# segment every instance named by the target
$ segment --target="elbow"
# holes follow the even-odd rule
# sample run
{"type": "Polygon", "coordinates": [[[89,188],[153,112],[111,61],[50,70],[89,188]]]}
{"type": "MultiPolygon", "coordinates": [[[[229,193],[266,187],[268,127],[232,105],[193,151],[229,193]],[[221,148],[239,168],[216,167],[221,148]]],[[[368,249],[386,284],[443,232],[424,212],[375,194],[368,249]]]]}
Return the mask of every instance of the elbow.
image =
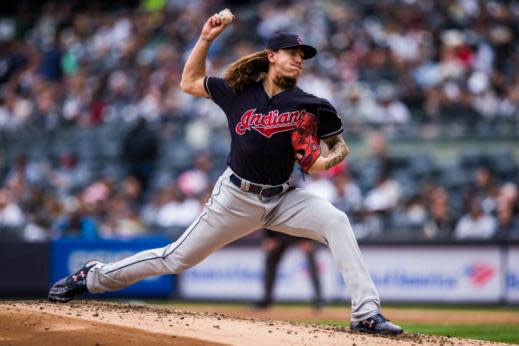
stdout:
{"type": "Polygon", "coordinates": [[[181,90],[187,93],[189,93],[190,87],[190,83],[183,79],[180,81],[180,85],[179,85],[181,90]]]}
{"type": "Polygon", "coordinates": [[[345,142],[344,147],[344,157],[347,157],[349,155],[350,151],[350,148],[349,147],[345,142]]]}
{"type": "Polygon", "coordinates": [[[198,81],[194,80],[195,81],[191,80],[182,79],[180,83],[180,87],[182,91],[190,95],[195,96],[202,96],[199,89],[199,85],[198,81]]]}
{"type": "Polygon", "coordinates": [[[348,156],[350,152],[350,148],[346,145],[345,152],[345,156],[347,157],[348,156]]]}

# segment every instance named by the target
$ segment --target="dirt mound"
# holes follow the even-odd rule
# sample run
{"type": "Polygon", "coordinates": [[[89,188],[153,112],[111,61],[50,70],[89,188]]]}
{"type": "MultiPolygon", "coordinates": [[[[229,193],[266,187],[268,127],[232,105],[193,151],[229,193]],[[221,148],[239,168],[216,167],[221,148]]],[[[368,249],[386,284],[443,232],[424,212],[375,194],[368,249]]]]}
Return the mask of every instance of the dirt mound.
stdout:
{"type": "Polygon", "coordinates": [[[184,337],[160,335],[132,328],[114,326],[109,324],[87,321],[70,317],[56,316],[40,312],[17,310],[0,310],[0,345],[39,345],[43,346],[68,345],[72,343],[76,346],[89,345],[162,345],[190,345],[201,346],[222,344],[198,340],[184,337]]]}
{"type": "Polygon", "coordinates": [[[418,344],[435,345],[498,345],[490,342],[413,334],[406,334],[396,337],[373,336],[350,333],[346,328],[227,316],[219,313],[192,312],[166,308],[161,308],[97,301],[81,301],[64,304],[54,304],[43,301],[0,302],[0,344],[18,345],[32,344],[51,345],[69,343],[72,339],[76,345],[128,345],[135,344],[210,345],[222,344],[239,345],[410,345],[418,344]]]}
{"type": "MultiPolygon", "coordinates": [[[[519,310],[490,310],[476,307],[468,309],[462,309],[455,306],[448,308],[438,308],[430,307],[426,308],[406,307],[391,308],[387,306],[383,308],[383,315],[398,323],[414,323],[455,324],[514,324],[519,325],[519,310]]],[[[221,313],[233,317],[238,317],[292,321],[305,321],[320,320],[339,321],[344,320],[351,314],[351,310],[344,306],[326,306],[318,310],[314,309],[310,306],[290,305],[278,305],[265,309],[255,309],[250,306],[242,305],[204,304],[183,303],[176,301],[169,306],[177,309],[198,312],[210,312],[221,313]]]]}

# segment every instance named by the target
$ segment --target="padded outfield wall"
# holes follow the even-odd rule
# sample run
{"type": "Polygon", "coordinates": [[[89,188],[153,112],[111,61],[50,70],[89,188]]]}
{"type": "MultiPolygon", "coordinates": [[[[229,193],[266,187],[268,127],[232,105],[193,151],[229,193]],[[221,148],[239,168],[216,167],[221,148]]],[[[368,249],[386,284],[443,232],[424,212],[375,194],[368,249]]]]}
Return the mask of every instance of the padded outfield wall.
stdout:
{"type": "MultiPolygon", "coordinates": [[[[372,276],[383,300],[398,302],[493,303],[519,303],[519,245],[506,245],[482,243],[462,244],[380,244],[373,243],[361,245],[361,249],[372,276]]],[[[228,247],[213,254],[197,266],[182,274],[179,284],[180,296],[191,299],[223,299],[249,300],[258,299],[262,294],[264,253],[260,248],[228,247]]],[[[286,252],[279,269],[277,285],[275,289],[275,299],[302,301],[312,299],[312,289],[304,254],[295,247],[286,252]]],[[[349,299],[348,291],[337,269],[329,251],[321,247],[317,253],[317,258],[324,298],[329,301],[343,301],[349,299]]]]}
{"type": "MultiPolygon", "coordinates": [[[[386,301],[419,303],[424,302],[467,303],[519,303],[519,243],[502,244],[496,243],[401,243],[361,243],[361,250],[382,298],[386,301]]],[[[169,243],[168,238],[158,237],[121,241],[117,240],[89,242],[85,241],[59,241],[48,243],[30,243],[8,242],[0,243],[0,297],[45,297],[50,284],[59,278],[69,274],[87,260],[95,258],[105,261],[113,261],[145,249],[161,247],[169,243]]],[[[265,253],[257,246],[235,246],[231,245],[214,253],[195,267],[178,276],[169,275],[147,279],[125,290],[105,295],[109,297],[138,297],[161,298],[176,297],[193,300],[257,300],[262,296],[264,261],[265,253]]],[[[274,298],[283,301],[304,301],[312,299],[312,290],[304,254],[294,247],[287,251],[279,269],[274,298]]],[[[349,300],[348,291],[327,248],[321,247],[317,251],[317,259],[322,285],[324,299],[328,301],[345,301],[349,300]]]]}

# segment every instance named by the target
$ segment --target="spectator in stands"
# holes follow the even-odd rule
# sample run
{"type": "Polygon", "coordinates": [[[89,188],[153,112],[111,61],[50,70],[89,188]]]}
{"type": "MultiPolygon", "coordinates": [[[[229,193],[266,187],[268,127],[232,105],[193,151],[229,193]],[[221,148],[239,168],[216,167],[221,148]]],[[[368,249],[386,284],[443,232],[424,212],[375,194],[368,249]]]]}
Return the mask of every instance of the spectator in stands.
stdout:
{"type": "Polygon", "coordinates": [[[419,195],[414,195],[404,200],[401,207],[396,209],[395,213],[393,215],[392,226],[397,231],[408,231],[409,236],[416,237],[421,237],[427,218],[427,212],[423,198],[419,195]]]}
{"type": "Polygon", "coordinates": [[[370,211],[379,212],[386,214],[392,211],[396,208],[400,198],[401,192],[400,184],[395,180],[391,178],[389,167],[386,165],[381,172],[376,186],[367,192],[364,202],[365,207],[370,211]]]}
{"type": "Polygon", "coordinates": [[[147,233],[147,230],[142,223],[136,210],[131,207],[131,201],[124,194],[120,193],[111,198],[106,212],[106,216],[103,221],[101,228],[103,236],[107,238],[124,239],[130,238],[143,235],[147,233]]]}
{"type": "Polygon", "coordinates": [[[79,200],[77,206],[71,211],[58,219],[53,226],[55,238],[66,238],[88,240],[96,240],[99,238],[97,225],[94,219],[88,215],[85,204],[79,200]]]}
{"type": "Polygon", "coordinates": [[[49,131],[60,127],[62,123],[60,101],[59,97],[60,91],[60,85],[51,83],[49,82],[41,81],[38,83],[39,87],[34,90],[35,105],[33,108],[31,116],[31,125],[37,128],[49,131]]]}
{"type": "Polygon", "coordinates": [[[504,117],[515,120],[519,120],[519,73],[516,72],[515,76],[511,85],[505,92],[505,96],[501,102],[499,106],[500,112],[504,117]]]}
{"type": "Polygon", "coordinates": [[[70,194],[87,185],[91,178],[90,170],[86,167],[78,163],[78,156],[72,152],[65,152],[59,156],[57,167],[49,173],[49,179],[51,184],[55,187],[58,192],[64,195],[70,194]]]}
{"type": "Polygon", "coordinates": [[[67,209],[74,209],[80,199],[84,204],[98,224],[102,224],[105,219],[109,216],[108,211],[110,207],[111,200],[117,193],[116,182],[111,176],[105,176],[102,178],[94,181],[83,190],[78,193],[72,198],[68,198],[64,199],[64,207],[67,209]]]}
{"type": "MultiPolygon", "coordinates": [[[[395,128],[395,121],[405,125],[412,120],[407,109],[419,111],[425,108],[432,115],[443,109],[461,107],[470,111],[469,120],[474,120],[499,113],[517,119],[517,64],[513,61],[517,55],[517,35],[511,24],[519,19],[512,2],[485,2],[467,6],[451,0],[445,5],[400,0],[378,6],[352,2],[331,3],[324,7],[312,2],[303,6],[295,2],[284,4],[267,1],[236,9],[236,29],[215,45],[215,51],[229,47],[228,61],[214,59],[210,67],[218,71],[228,62],[257,48],[243,43],[253,35],[257,44],[277,30],[297,28],[323,52],[309,69],[309,78],[339,104],[344,95],[343,83],[354,83],[369,89],[360,93],[362,102],[365,95],[374,94],[381,79],[398,92],[397,103],[378,100],[388,117],[371,111],[367,112],[384,128],[395,128]],[[309,17],[313,21],[312,30],[305,24],[309,17]],[[253,11],[257,16],[249,16],[246,11],[253,11]],[[257,28],[256,33],[244,29],[257,28]]],[[[10,105],[24,104],[16,114],[27,113],[21,109],[34,108],[35,120],[30,125],[43,121],[50,128],[57,126],[60,119],[70,118],[80,126],[86,125],[81,120],[91,109],[93,124],[100,124],[99,119],[109,119],[114,116],[129,119],[139,112],[154,121],[166,114],[161,108],[165,97],[168,101],[175,92],[171,86],[179,72],[182,57],[190,48],[197,29],[187,23],[197,22],[192,17],[206,16],[214,11],[214,4],[199,2],[189,6],[173,5],[163,6],[160,17],[153,11],[147,12],[135,7],[138,2],[132,2],[126,11],[113,11],[113,5],[100,6],[86,10],[59,3],[29,6],[34,12],[33,20],[20,22],[17,15],[4,25],[0,77],[0,87],[6,87],[10,105]],[[86,76],[84,91],[56,89],[56,81],[62,80],[64,76],[79,80],[86,76]],[[24,33],[16,32],[22,26],[24,33]],[[78,109],[82,115],[76,118],[78,109]]],[[[200,102],[187,98],[178,102],[180,113],[188,114],[199,108],[200,102]]],[[[361,110],[362,128],[371,121],[361,110]]],[[[453,113],[452,121],[456,121],[466,113],[453,113]]],[[[16,128],[17,117],[12,117],[9,128],[16,128]]],[[[189,120],[197,121],[198,113],[189,120]]],[[[3,123],[0,109],[0,128],[3,123]]]]}
{"type": "Polygon", "coordinates": [[[6,91],[3,96],[0,96],[0,129],[11,130],[15,131],[21,128],[28,122],[32,108],[32,102],[26,98],[21,97],[14,92],[6,91]]]}
{"type": "Polygon", "coordinates": [[[23,212],[20,207],[13,198],[9,190],[4,188],[0,190],[0,228],[21,229],[25,222],[25,217],[23,212]]]}
{"type": "Polygon", "coordinates": [[[393,131],[397,128],[407,124],[410,120],[410,114],[406,105],[397,99],[397,92],[394,86],[390,83],[386,81],[379,84],[376,89],[376,106],[366,120],[371,124],[377,126],[382,126],[386,129],[390,129],[393,131]]]}
{"type": "Polygon", "coordinates": [[[148,229],[153,230],[156,228],[160,227],[158,219],[158,214],[159,212],[169,200],[169,194],[167,189],[163,188],[161,189],[157,189],[157,191],[154,191],[151,197],[142,207],[140,215],[141,220],[148,229]]]}
{"type": "Polygon", "coordinates": [[[305,180],[301,182],[305,189],[306,190],[323,198],[331,202],[331,201],[335,200],[336,196],[336,190],[333,184],[330,179],[326,177],[326,175],[320,173],[318,174],[312,174],[308,176],[305,180]]]}
{"type": "Polygon", "coordinates": [[[7,173],[4,181],[4,185],[10,189],[10,194],[15,198],[20,198],[23,193],[23,191],[27,188],[29,176],[29,171],[28,167],[29,163],[29,160],[27,156],[22,154],[16,158],[12,166],[7,173]]]}
{"type": "Polygon", "coordinates": [[[485,214],[482,205],[481,198],[475,197],[470,202],[470,206],[469,213],[462,217],[457,224],[454,233],[454,237],[457,239],[489,239],[493,237],[496,231],[497,225],[496,219],[491,215],[485,214]]]}
{"type": "MultiPolygon", "coordinates": [[[[25,202],[33,185],[45,187],[45,199],[54,198],[53,186],[59,190],[59,203],[71,210],[76,191],[82,190],[90,215],[99,223],[105,222],[117,185],[129,174],[141,181],[142,189],[137,202],[130,196],[123,197],[136,212],[144,215],[143,205],[150,205],[151,215],[164,206],[149,200],[150,181],[155,165],[174,177],[191,164],[185,159],[185,167],[172,167],[171,156],[158,157],[159,139],[166,148],[182,140],[188,157],[199,155],[195,150],[226,151],[226,119],[213,103],[187,96],[178,89],[181,64],[198,32],[193,17],[205,17],[214,12],[215,3],[199,1],[187,4],[175,0],[160,6],[160,11],[143,11],[133,0],[123,12],[118,4],[93,0],[93,5],[85,9],[62,2],[48,2],[41,6],[35,1],[18,8],[18,2],[4,2],[15,13],[3,21],[0,34],[0,137],[2,182],[28,222],[41,226],[56,221],[56,212],[41,214],[25,202]],[[93,141],[108,133],[118,141],[127,134],[127,125],[138,124],[126,137],[124,160],[128,174],[118,174],[126,168],[116,160],[109,162],[115,173],[106,174],[104,162],[98,159],[95,145],[86,142],[86,150],[77,151],[79,130],[87,128],[93,141]],[[61,138],[69,138],[70,147],[81,159],[75,164],[68,160],[53,162],[54,155],[63,151],[61,138]],[[150,124],[140,128],[139,116],[146,118],[150,124]],[[46,137],[44,143],[32,139],[32,135],[46,137]],[[93,179],[109,175],[112,181],[93,179]],[[154,125],[160,129],[160,135],[153,132],[154,125]],[[83,168],[88,155],[88,170],[83,168]]],[[[230,51],[223,58],[211,60],[208,69],[215,75],[222,73],[227,63],[263,46],[262,38],[288,25],[316,44],[321,52],[311,66],[306,83],[324,90],[340,111],[347,137],[362,137],[374,126],[380,131],[369,134],[370,155],[366,160],[355,160],[356,182],[364,195],[368,192],[370,204],[381,202],[371,194],[384,167],[395,167],[385,136],[410,135],[419,140],[424,136],[499,136],[503,134],[517,137],[519,118],[519,37],[514,27],[519,20],[514,2],[450,0],[446,3],[396,0],[373,6],[364,2],[331,2],[324,6],[319,2],[250,2],[248,6],[233,9],[239,19],[212,49],[230,51]],[[420,123],[427,116],[427,131],[405,131],[420,123]]],[[[473,186],[469,189],[464,178],[460,180],[467,204],[474,194],[482,198],[484,212],[499,215],[502,202],[513,206],[513,214],[518,215],[516,179],[512,170],[502,188],[490,165],[477,170],[473,186]]],[[[454,190],[446,202],[429,202],[430,218],[425,228],[426,237],[445,237],[460,207],[454,190]]],[[[200,203],[199,191],[205,191],[218,170],[200,167],[178,179],[181,189],[200,203]]],[[[356,232],[371,236],[381,232],[380,214],[361,208],[350,215],[356,232]]],[[[356,190],[337,177],[334,183],[338,201],[347,209],[358,200],[356,190]]],[[[420,183],[417,177],[404,188],[420,183]]],[[[155,217],[145,216],[147,225],[155,217]]]]}
{"type": "Polygon", "coordinates": [[[471,186],[469,186],[468,195],[469,200],[472,196],[470,195],[477,196],[481,199],[483,209],[486,214],[490,214],[494,212],[497,206],[497,200],[499,193],[499,188],[495,181],[495,175],[490,166],[488,165],[482,165],[475,170],[474,177],[474,184],[471,186]]]}
{"type": "Polygon", "coordinates": [[[385,219],[379,213],[371,211],[363,207],[351,215],[350,222],[355,234],[358,239],[375,238],[381,236],[386,229],[385,219]]]}
{"type": "Polygon", "coordinates": [[[143,192],[146,192],[149,186],[150,180],[155,170],[155,167],[158,156],[159,145],[156,132],[151,129],[144,118],[139,118],[133,128],[129,131],[124,140],[123,145],[123,157],[128,166],[129,175],[133,176],[138,179],[142,187],[143,192]]]}
{"type": "Polygon", "coordinates": [[[429,200],[428,207],[428,218],[424,226],[423,233],[426,239],[450,239],[455,227],[455,221],[453,217],[449,203],[449,195],[445,189],[441,187],[434,187],[428,193],[429,200]]]}
{"type": "Polygon", "coordinates": [[[194,168],[186,171],[177,177],[177,184],[182,193],[191,198],[200,196],[202,194],[211,186],[211,180],[210,176],[213,165],[212,159],[210,153],[206,152],[199,152],[194,159],[194,168]]]}
{"type": "Polygon", "coordinates": [[[130,176],[123,179],[121,183],[120,189],[122,198],[127,201],[129,207],[132,211],[137,212],[142,203],[144,199],[144,196],[140,182],[138,179],[132,176],[130,176]]]}
{"type": "Polygon", "coordinates": [[[512,206],[507,205],[503,204],[497,210],[497,229],[495,235],[496,239],[502,239],[502,240],[515,238],[516,239],[519,235],[519,215],[514,214],[514,210],[512,206]]]}
{"type": "Polygon", "coordinates": [[[499,195],[497,199],[498,208],[511,208],[515,213],[519,212],[519,190],[516,184],[512,182],[507,182],[502,185],[499,191],[499,195]]]}
{"type": "Polygon", "coordinates": [[[373,131],[368,134],[367,139],[367,145],[369,148],[369,153],[366,159],[361,162],[359,169],[363,173],[359,178],[363,184],[369,187],[375,186],[379,177],[384,169],[390,170],[392,165],[387,146],[387,140],[385,134],[379,131],[373,131]]]}
{"type": "Polygon", "coordinates": [[[187,198],[175,184],[170,186],[166,187],[167,201],[159,210],[157,213],[157,226],[164,228],[176,227],[183,228],[187,226],[197,218],[202,209],[202,206],[198,200],[194,198],[187,198]]]}
{"type": "Polygon", "coordinates": [[[358,83],[350,83],[344,87],[344,98],[342,104],[342,110],[341,114],[344,127],[349,133],[358,134],[362,131],[367,118],[368,119],[375,113],[376,105],[375,98],[368,86],[358,83]]]}
{"type": "Polygon", "coordinates": [[[362,192],[353,178],[349,169],[344,168],[336,174],[332,176],[332,182],[335,189],[334,197],[331,201],[333,205],[347,214],[351,215],[355,212],[361,209],[363,201],[362,196],[362,192]]]}
{"type": "Polygon", "coordinates": [[[48,193],[40,186],[32,186],[22,200],[21,203],[25,212],[27,221],[23,231],[23,238],[28,241],[44,241],[50,239],[52,236],[51,231],[52,225],[63,213],[63,209],[61,204],[57,198],[52,194],[48,193]]]}
{"type": "Polygon", "coordinates": [[[61,47],[60,32],[56,30],[53,37],[52,42],[48,43],[44,49],[42,60],[40,66],[40,72],[44,79],[55,82],[59,82],[63,76],[61,65],[61,60],[63,55],[63,51],[61,47]]]}

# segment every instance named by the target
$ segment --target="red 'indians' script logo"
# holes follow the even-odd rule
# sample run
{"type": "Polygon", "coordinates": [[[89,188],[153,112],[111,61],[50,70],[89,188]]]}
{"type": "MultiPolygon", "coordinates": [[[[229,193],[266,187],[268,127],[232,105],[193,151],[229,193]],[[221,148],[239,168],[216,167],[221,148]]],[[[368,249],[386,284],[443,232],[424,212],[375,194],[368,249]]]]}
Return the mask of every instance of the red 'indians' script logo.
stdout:
{"type": "Polygon", "coordinates": [[[247,131],[254,129],[265,137],[270,138],[277,133],[294,130],[297,123],[301,117],[305,112],[305,110],[287,112],[279,114],[279,110],[274,110],[265,115],[260,113],[255,113],[255,109],[249,109],[242,115],[240,120],[236,125],[235,130],[238,135],[243,135],[247,131]]]}

